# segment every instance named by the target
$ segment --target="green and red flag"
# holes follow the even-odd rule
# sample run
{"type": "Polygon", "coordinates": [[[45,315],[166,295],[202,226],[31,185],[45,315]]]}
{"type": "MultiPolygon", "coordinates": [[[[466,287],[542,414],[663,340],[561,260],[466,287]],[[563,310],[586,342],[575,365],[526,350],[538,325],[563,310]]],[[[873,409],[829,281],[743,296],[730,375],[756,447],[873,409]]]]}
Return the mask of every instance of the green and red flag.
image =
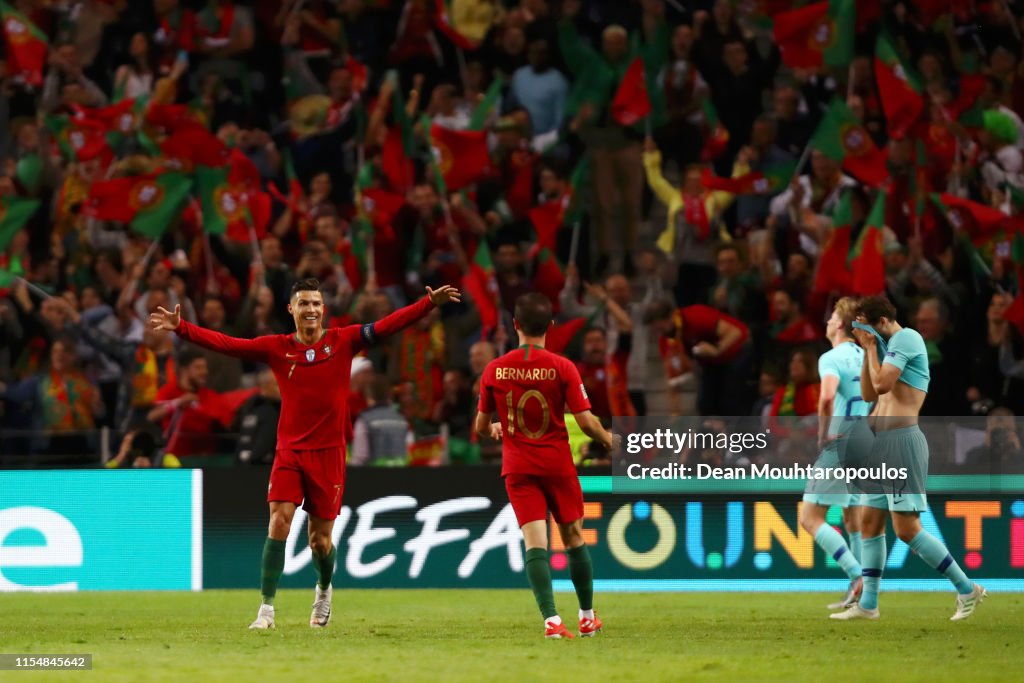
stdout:
{"type": "Polygon", "coordinates": [[[231,167],[213,167],[200,166],[196,167],[196,181],[203,217],[203,227],[205,232],[224,236],[236,242],[249,242],[251,238],[250,229],[254,229],[258,239],[265,234],[271,211],[271,200],[269,195],[243,179],[248,174],[233,163],[231,167]]]}
{"type": "Polygon", "coordinates": [[[30,199],[14,196],[0,196],[0,252],[5,251],[13,239],[14,235],[22,228],[35,213],[41,204],[40,200],[30,199]]]}
{"type": "Polygon", "coordinates": [[[893,43],[885,33],[881,33],[876,42],[874,68],[882,105],[887,119],[889,136],[898,139],[904,137],[919,120],[923,111],[924,105],[920,80],[903,61],[893,43]]]}
{"type": "Polygon", "coordinates": [[[487,172],[490,166],[490,158],[487,142],[486,132],[480,131],[454,131],[435,124],[430,127],[431,146],[434,159],[441,173],[448,191],[457,191],[477,181],[487,172]]]}
{"type": "Polygon", "coordinates": [[[149,102],[144,114],[144,121],[147,125],[162,129],[170,133],[182,128],[193,126],[204,126],[202,121],[197,111],[188,105],[184,104],[168,104],[149,102]]]}
{"type": "Polygon", "coordinates": [[[853,58],[855,25],[857,12],[855,0],[826,0],[800,8],[780,13],[774,16],[773,35],[784,63],[791,68],[846,67],[853,58]]]}
{"type": "Polygon", "coordinates": [[[472,299],[480,315],[484,336],[496,327],[499,320],[498,287],[489,248],[486,241],[481,240],[478,244],[468,271],[463,277],[463,287],[472,299]]]}
{"type": "Polygon", "coordinates": [[[851,193],[847,191],[842,193],[832,216],[833,228],[819,258],[812,290],[817,293],[828,293],[833,292],[846,293],[852,289],[852,274],[849,269],[848,259],[850,254],[852,225],[853,221],[852,210],[851,193]]]}
{"type": "Polygon", "coordinates": [[[0,17],[6,51],[7,66],[9,74],[24,81],[29,86],[38,87],[42,85],[47,53],[49,42],[46,35],[29,19],[9,4],[0,0],[0,17]]]}
{"type": "Polygon", "coordinates": [[[884,225],[886,194],[880,191],[868,216],[866,223],[851,250],[848,261],[850,270],[852,271],[851,290],[854,295],[867,296],[883,293],[885,289],[885,277],[883,239],[882,229],[884,225]]]}
{"type": "Polygon", "coordinates": [[[702,174],[701,182],[704,187],[710,190],[718,190],[740,195],[755,194],[773,194],[781,191],[789,184],[796,169],[797,162],[791,161],[765,167],[764,169],[729,178],[716,177],[709,168],[705,168],[702,174]]]}
{"type": "Polygon", "coordinates": [[[844,169],[866,184],[877,187],[889,177],[886,152],[877,147],[865,128],[843,101],[837,98],[830,106],[811,139],[809,144],[829,158],[841,164],[844,169]]]}
{"type": "Polygon", "coordinates": [[[979,98],[987,86],[987,77],[982,74],[960,74],[957,95],[951,103],[946,106],[946,113],[950,119],[958,122],[968,128],[981,128],[983,124],[983,117],[984,105],[979,98]]]}
{"type": "Polygon", "coordinates": [[[53,137],[54,142],[65,160],[69,162],[78,161],[88,161],[99,158],[106,165],[114,156],[106,138],[106,131],[102,124],[88,119],[72,119],[65,115],[49,115],[44,117],[44,124],[53,137]]]}
{"type": "Polygon", "coordinates": [[[192,181],[190,177],[180,172],[169,171],[164,173],[125,177],[96,181],[90,187],[88,197],[82,209],[83,214],[99,219],[116,221],[129,225],[136,233],[157,240],[177,217],[184,202],[190,193],[192,181]]]}
{"type": "Polygon", "coordinates": [[[629,65],[611,103],[610,112],[613,119],[622,126],[632,126],[647,117],[652,112],[652,105],[648,94],[644,64],[642,57],[636,57],[629,65]]]}
{"type": "Polygon", "coordinates": [[[940,210],[955,230],[968,236],[974,246],[981,247],[1002,235],[1007,228],[1013,225],[1014,219],[998,209],[947,193],[931,193],[931,200],[940,210]]]}
{"type": "Polygon", "coordinates": [[[543,249],[555,250],[557,242],[557,234],[564,224],[565,216],[571,197],[568,193],[559,198],[548,201],[531,209],[528,214],[536,235],[536,241],[528,253],[528,258],[534,258],[543,249]]]}

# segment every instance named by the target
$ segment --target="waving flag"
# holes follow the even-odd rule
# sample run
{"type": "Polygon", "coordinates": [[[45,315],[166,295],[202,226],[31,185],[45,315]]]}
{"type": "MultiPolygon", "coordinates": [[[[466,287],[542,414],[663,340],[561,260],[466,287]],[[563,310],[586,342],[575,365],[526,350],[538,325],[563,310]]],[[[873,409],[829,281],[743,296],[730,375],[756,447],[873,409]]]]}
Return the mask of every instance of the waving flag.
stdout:
{"type": "Polygon", "coordinates": [[[448,191],[457,191],[478,180],[490,167],[490,157],[487,145],[486,133],[482,131],[455,131],[433,124],[430,129],[431,146],[437,166],[442,174],[448,191]]]}
{"type": "Polygon", "coordinates": [[[481,325],[485,335],[496,327],[499,319],[498,290],[489,248],[486,241],[481,241],[477,246],[475,254],[468,271],[463,278],[463,287],[471,297],[478,310],[481,320],[481,325]]]}
{"type": "Polygon", "coordinates": [[[875,75],[888,124],[888,130],[891,136],[898,139],[903,137],[919,119],[923,111],[924,103],[921,93],[921,85],[917,77],[903,62],[890,39],[883,33],[877,38],[874,65],[875,75]]]}
{"type": "Polygon", "coordinates": [[[827,0],[796,9],[780,13],[774,17],[773,35],[781,53],[783,62],[791,68],[815,68],[823,66],[846,67],[853,58],[855,25],[857,12],[855,0],[827,0]]]}
{"type": "Polygon", "coordinates": [[[82,209],[84,214],[96,218],[121,222],[127,224],[136,232],[152,239],[158,239],[178,214],[191,189],[191,178],[179,172],[170,171],[158,174],[151,174],[96,181],[90,186],[89,195],[82,209]]]}
{"type": "Polygon", "coordinates": [[[40,200],[22,198],[14,196],[0,196],[0,252],[5,251],[15,235],[28,221],[38,209],[41,204],[40,200]]]}
{"type": "Polygon", "coordinates": [[[846,293],[851,291],[852,277],[848,264],[851,244],[852,216],[851,192],[843,192],[832,216],[833,228],[819,258],[812,291],[819,293],[828,293],[833,292],[846,293]]]}
{"type": "Polygon", "coordinates": [[[634,125],[651,113],[652,107],[648,93],[644,68],[644,63],[641,57],[636,57],[628,67],[611,103],[611,117],[621,125],[628,126],[634,125]]]}
{"type": "Polygon", "coordinates": [[[877,147],[864,127],[842,100],[837,99],[833,101],[810,141],[811,146],[833,160],[841,164],[844,169],[865,183],[877,187],[889,176],[886,152],[877,147]]]}
{"type": "Polygon", "coordinates": [[[884,192],[880,192],[856,243],[850,253],[849,264],[853,274],[851,284],[852,293],[863,296],[875,295],[885,291],[885,279],[882,229],[884,222],[886,196],[884,192]]]}
{"type": "Polygon", "coordinates": [[[15,78],[19,78],[31,86],[38,87],[42,85],[48,47],[48,40],[45,34],[20,12],[5,2],[0,1],[0,21],[2,25],[8,70],[15,78]]]}

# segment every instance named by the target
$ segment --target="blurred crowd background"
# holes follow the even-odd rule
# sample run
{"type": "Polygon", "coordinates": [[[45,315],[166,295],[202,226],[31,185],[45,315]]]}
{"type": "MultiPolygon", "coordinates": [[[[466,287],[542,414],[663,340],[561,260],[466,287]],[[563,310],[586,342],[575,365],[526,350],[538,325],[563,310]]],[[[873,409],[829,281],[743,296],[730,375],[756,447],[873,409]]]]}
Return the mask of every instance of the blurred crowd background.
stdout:
{"type": "MultiPolygon", "coordinates": [[[[998,454],[955,452],[947,465],[962,468],[1023,460],[1012,416],[1024,410],[1024,306],[1017,277],[1024,260],[1024,67],[1022,57],[1023,1],[780,2],[775,0],[4,0],[0,73],[0,466],[91,464],[114,467],[271,462],[280,392],[268,370],[191,347],[144,325],[149,311],[180,304],[186,319],[242,338],[291,331],[286,298],[296,277],[321,279],[332,326],[374,320],[442,283],[462,287],[468,296],[356,359],[352,383],[351,464],[388,465],[489,462],[501,456],[497,444],[480,444],[472,433],[476,381],[487,362],[517,345],[510,312],[517,295],[536,289],[551,297],[558,315],[547,346],[577,361],[597,415],[760,415],[764,417],[814,415],[825,322],[838,296],[886,293],[928,343],[932,380],[924,415],[989,415],[991,424],[975,446],[998,454]]],[[[573,434],[578,460],[601,463],[603,456],[573,434]]]]}

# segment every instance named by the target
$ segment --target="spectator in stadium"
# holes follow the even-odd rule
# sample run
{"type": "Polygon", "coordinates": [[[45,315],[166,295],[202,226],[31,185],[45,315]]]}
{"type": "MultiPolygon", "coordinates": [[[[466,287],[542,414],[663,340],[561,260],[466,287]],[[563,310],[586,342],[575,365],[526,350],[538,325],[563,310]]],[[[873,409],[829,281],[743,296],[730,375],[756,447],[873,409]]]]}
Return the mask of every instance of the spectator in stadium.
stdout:
{"type": "Polygon", "coordinates": [[[239,436],[235,452],[238,463],[245,464],[268,464],[273,463],[277,440],[277,426],[280,413],[281,400],[280,389],[272,371],[267,369],[261,371],[258,376],[258,384],[259,392],[247,400],[238,411],[238,428],[239,436]]]}
{"type": "Polygon", "coordinates": [[[161,437],[159,432],[154,426],[147,422],[137,422],[132,425],[122,438],[119,450],[115,457],[105,463],[105,468],[148,468],[157,467],[176,468],[181,466],[180,460],[172,454],[165,454],[161,446],[161,437]]]}
{"type": "Polygon", "coordinates": [[[176,376],[160,387],[156,396],[156,405],[148,414],[149,421],[161,423],[167,444],[166,451],[177,456],[206,455],[215,453],[217,422],[211,410],[217,401],[218,395],[206,386],[209,373],[207,360],[198,350],[188,349],[180,353],[176,376]]]}
{"type": "Polygon", "coordinates": [[[970,406],[970,414],[985,414],[995,405],[1021,405],[1024,398],[1024,386],[1020,379],[1006,376],[1000,370],[1000,351],[1003,345],[1011,343],[1012,335],[1010,324],[1003,316],[1012,303],[1012,297],[1006,292],[996,292],[991,295],[986,311],[984,336],[974,338],[969,354],[969,366],[966,372],[968,383],[966,398],[970,406]]]}
{"type": "Polygon", "coordinates": [[[368,465],[381,466],[401,466],[408,463],[408,445],[412,442],[413,434],[405,417],[392,404],[391,385],[384,377],[378,377],[371,386],[368,408],[359,417],[355,423],[351,457],[349,464],[356,466],[368,465]]]}
{"type": "Polygon", "coordinates": [[[537,38],[529,42],[527,54],[529,64],[516,70],[511,81],[509,92],[511,101],[525,108],[529,113],[534,136],[542,136],[560,128],[564,118],[565,107],[569,86],[564,76],[551,65],[550,46],[545,38],[537,38]]]}
{"type": "Polygon", "coordinates": [[[94,429],[97,419],[102,413],[102,401],[99,391],[86,377],[77,365],[75,340],[69,336],[57,336],[52,343],[45,369],[20,382],[10,385],[0,384],[0,398],[9,406],[16,405],[31,417],[31,427],[34,431],[33,446],[36,451],[75,460],[90,459],[96,448],[94,429]]]}
{"type": "Polygon", "coordinates": [[[771,322],[769,326],[770,347],[765,355],[776,361],[781,361],[778,355],[788,356],[791,349],[795,346],[815,344],[821,333],[803,312],[802,294],[787,288],[779,288],[771,296],[771,322]]]}
{"type": "Polygon", "coordinates": [[[793,352],[789,360],[787,382],[777,389],[773,398],[769,414],[773,417],[785,417],[815,415],[817,411],[820,382],[817,373],[817,360],[812,352],[805,350],[798,350],[793,352]]]}
{"type": "Polygon", "coordinates": [[[682,188],[675,188],[664,178],[661,168],[661,155],[652,138],[645,139],[643,164],[648,184],[655,195],[667,208],[667,225],[658,238],[656,245],[678,265],[676,300],[683,305],[706,302],[708,292],[714,281],[714,259],[712,248],[714,241],[722,237],[725,229],[721,222],[722,216],[732,201],[732,194],[721,191],[708,191],[702,186],[702,168],[693,164],[685,168],[682,188]]]}
{"type": "Polygon", "coordinates": [[[914,328],[921,334],[928,352],[928,361],[931,378],[928,394],[921,409],[921,415],[948,416],[965,414],[969,407],[965,400],[968,379],[964,374],[966,367],[963,360],[966,350],[962,347],[960,335],[952,328],[947,307],[938,298],[928,298],[918,305],[914,319],[914,328]]]}
{"type": "MultiPolygon", "coordinates": [[[[605,330],[597,327],[591,327],[583,333],[582,358],[576,364],[591,404],[591,411],[605,424],[609,424],[614,413],[611,405],[610,392],[612,380],[608,373],[607,343],[605,330]]],[[[623,383],[619,382],[620,391],[623,383]]]]}
{"type": "MultiPolygon", "coordinates": [[[[240,387],[242,372],[242,362],[236,358],[223,358],[214,352],[204,349],[199,352],[206,358],[209,371],[206,384],[210,390],[221,393],[240,387]]],[[[226,324],[227,318],[224,302],[216,296],[210,296],[203,302],[199,318],[202,325],[207,328],[229,335],[233,334],[232,328],[226,324]]]]}
{"type": "Polygon", "coordinates": [[[986,420],[985,438],[982,444],[973,448],[966,453],[962,471],[994,475],[1024,473],[1024,452],[1013,412],[1006,407],[998,406],[990,411],[986,420]]]}
{"type": "Polygon", "coordinates": [[[659,348],[671,386],[674,378],[683,376],[691,370],[695,361],[700,370],[698,397],[698,408],[701,415],[735,416],[748,414],[750,409],[749,384],[751,369],[750,330],[746,324],[720,311],[705,305],[693,305],[677,309],[669,301],[655,301],[648,307],[645,320],[660,337],[659,348]]]}
{"type": "Polygon", "coordinates": [[[446,371],[442,379],[442,397],[435,409],[433,420],[436,424],[447,426],[449,456],[450,462],[460,464],[470,464],[479,460],[478,449],[472,443],[472,420],[475,413],[475,405],[476,395],[472,393],[469,374],[465,369],[455,368],[446,371]]]}

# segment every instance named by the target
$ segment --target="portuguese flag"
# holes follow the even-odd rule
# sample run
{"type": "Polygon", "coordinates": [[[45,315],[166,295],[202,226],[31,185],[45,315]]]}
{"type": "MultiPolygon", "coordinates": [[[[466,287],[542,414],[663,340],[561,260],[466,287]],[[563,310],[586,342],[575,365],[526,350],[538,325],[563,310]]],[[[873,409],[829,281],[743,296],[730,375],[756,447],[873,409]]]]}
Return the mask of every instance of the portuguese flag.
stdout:
{"type": "Polygon", "coordinates": [[[557,234],[563,225],[566,210],[571,196],[567,193],[560,198],[548,201],[531,209],[528,214],[536,235],[536,243],[532,246],[528,255],[531,259],[544,249],[555,250],[557,243],[557,234]]]}
{"type": "Polygon", "coordinates": [[[489,248],[486,241],[481,240],[478,244],[473,260],[470,264],[468,272],[463,276],[463,287],[471,297],[479,312],[484,336],[496,327],[499,319],[498,290],[489,248]]]}
{"type": "Polygon", "coordinates": [[[10,5],[0,0],[0,13],[9,72],[31,86],[38,87],[42,85],[48,47],[48,40],[45,34],[26,17],[10,5]]]}
{"type": "Polygon", "coordinates": [[[931,193],[931,200],[940,210],[955,230],[968,236],[975,247],[983,246],[999,236],[1005,229],[1013,224],[1014,218],[997,209],[947,193],[931,193]]]}
{"type": "Polygon", "coordinates": [[[197,166],[217,167],[223,166],[229,162],[230,152],[222,141],[204,128],[198,125],[189,125],[176,130],[160,144],[160,148],[165,156],[178,161],[183,170],[190,171],[197,166]]]}
{"type": "Polygon", "coordinates": [[[233,164],[232,167],[213,167],[200,166],[196,167],[196,181],[203,217],[203,230],[210,234],[222,235],[237,242],[250,242],[250,227],[254,228],[258,238],[263,236],[270,218],[271,208],[271,196],[243,179],[244,170],[233,164]]]}
{"type": "Polygon", "coordinates": [[[848,261],[852,271],[851,290],[854,295],[867,296],[882,293],[885,289],[885,278],[882,229],[884,222],[886,196],[884,192],[880,192],[868,217],[867,221],[850,253],[848,261]]]}
{"type": "Polygon", "coordinates": [[[773,35],[784,63],[791,68],[815,68],[825,66],[846,67],[853,58],[856,15],[856,0],[826,0],[797,9],[780,13],[774,17],[773,35]]]}
{"type": "Polygon", "coordinates": [[[0,252],[5,251],[15,235],[28,221],[34,214],[41,204],[40,200],[23,198],[14,196],[0,196],[0,252]]]}
{"type": "Polygon", "coordinates": [[[647,88],[644,63],[641,57],[636,57],[628,67],[612,101],[610,110],[612,118],[621,125],[628,126],[636,124],[651,113],[652,107],[647,88]]]}
{"type": "Polygon", "coordinates": [[[113,153],[106,139],[106,130],[103,124],[91,119],[72,119],[65,115],[44,117],[44,124],[51,134],[61,154],[66,161],[87,161],[100,157],[107,161],[113,158],[113,153]]]}
{"type": "Polygon", "coordinates": [[[116,221],[127,224],[136,232],[151,239],[158,239],[177,216],[183,203],[189,194],[192,182],[190,176],[174,171],[161,173],[126,177],[97,181],[90,186],[89,195],[82,210],[85,215],[104,220],[116,221]]]}
{"type": "Polygon", "coordinates": [[[852,274],[849,269],[848,264],[851,243],[852,215],[851,195],[849,191],[842,193],[832,217],[833,228],[819,258],[812,291],[819,293],[837,292],[845,293],[850,291],[852,286],[852,274]]]}
{"type": "Polygon", "coordinates": [[[430,129],[430,136],[433,155],[448,191],[457,191],[476,181],[486,172],[490,165],[490,157],[487,145],[486,133],[482,131],[455,131],[433,124],[430,129]]]}
{"type": "Polygon", "coordinates": [[[898,139],[904,137],[921,116],[924,104],[921,94],[922,89],[920,81],[903,62],[887,34],[883,33],[877,38],[874,65],[877,82],[891,137],[898,139]]]}
{"type": "Polygon", "coordinates": [[[787,186],[796,169],[797,161],[773,165],[760,171],[756,171],[732,178],[722,178],[714,175],[710,169],[704,168],[701,180],[703,186],[710,190],[718,190],[740,195],[753,194],[772,194],[780,191],[787,186]]]}
{"type": "Polygon", "coordinates": [[[841,164],[844,169],[865,183],[877,187],[889,176],[886,152],[877,147],[863,126],[842,100],[836,99],[832,103],[810,141],[811,146],[833,160],[841,164]]]}

